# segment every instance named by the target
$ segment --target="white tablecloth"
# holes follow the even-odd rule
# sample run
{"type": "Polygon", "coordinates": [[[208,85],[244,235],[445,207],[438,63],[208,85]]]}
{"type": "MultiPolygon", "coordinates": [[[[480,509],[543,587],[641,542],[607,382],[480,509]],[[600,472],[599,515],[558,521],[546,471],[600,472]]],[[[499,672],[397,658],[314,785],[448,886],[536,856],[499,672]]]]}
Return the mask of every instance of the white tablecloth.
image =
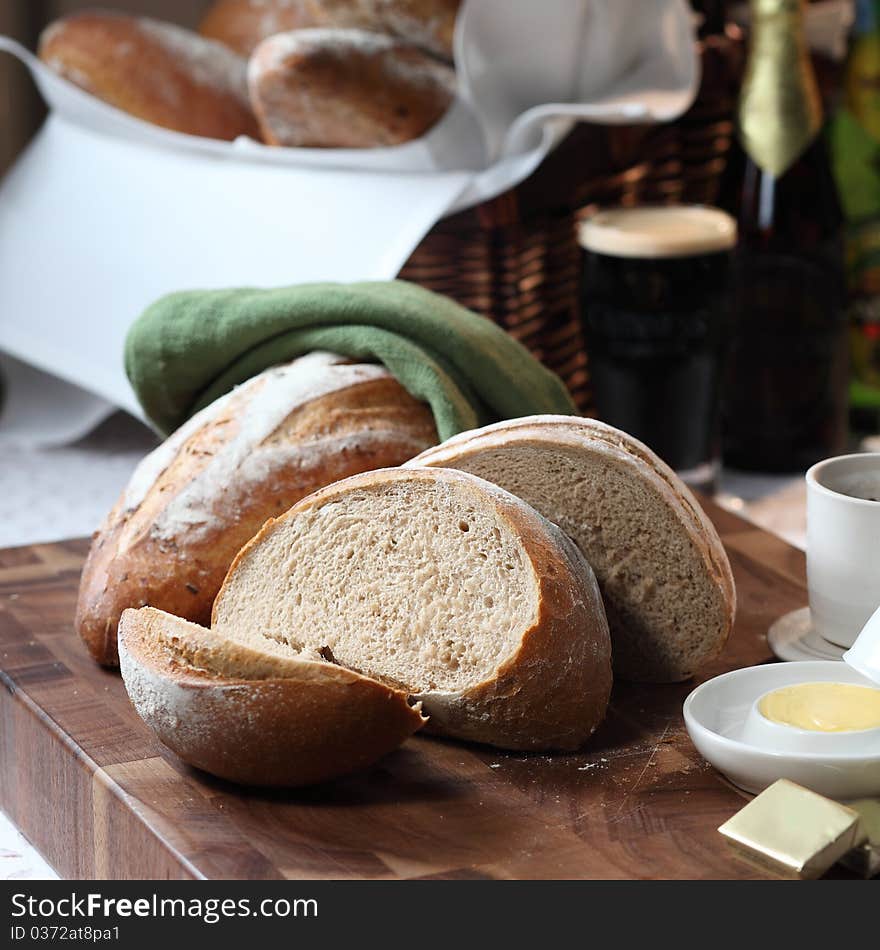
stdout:
{"type": "Polygon", "coordinates": [[[49,448],[0,444],[0,548],[88,535],[93,532],[117,498],[138,461],[156,444],[156,436],[138,421],[123,413],[116,413],[88,437],[69,445],[49,448]]]}

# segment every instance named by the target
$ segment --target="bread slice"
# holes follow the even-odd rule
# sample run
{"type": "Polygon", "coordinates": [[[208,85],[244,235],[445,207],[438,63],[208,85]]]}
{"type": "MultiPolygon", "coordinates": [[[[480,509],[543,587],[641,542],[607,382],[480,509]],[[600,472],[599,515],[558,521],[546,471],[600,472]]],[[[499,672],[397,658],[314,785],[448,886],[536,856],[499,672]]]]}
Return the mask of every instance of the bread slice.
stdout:
{"type": "Polygon", "coordinates": [[[463,470],[491,480],[527,501],[573,539],[595,571],[603,596],[611,630],[615,674],[636,681],[669,682],[685,680],[724,647],[735,614],[735,590],[730,566],[719,537],[692,494],[671,469],[639,441],[599,421],[574,417],[545,415],[507,421],[459,435],[413,459],[406,466],[440,466],[463,470]]]}
{"type": "Polygon", "coordinates": [[[610,642],[606,619],[593,573],[579,552],[562,533],[522,501],[480,478],[454,471],[393,469],[360,474],[318,491],[263,528],[235,559],[214,606],[212,627],[220,636],[257,650],[269,640],[296,651],[312,651],[348,669],[379,680],[421,701],[433,732],[510,749],[576,749],[603,719],[611,687],[610,642]]]}
{"type": "Polygon", "coordinates": [[[212,604],[233,558],[269,517],[279,514],[315,489],[354,473],[401,463],[438,440],[430,408],[411,397],[382,366],[352,363],[336,354],[317,352],[261,373],[197,414],[140,464],[119,501],[96,534],[81,578],[75,626],[97,662],[116,665],[116,628],[124,608],[150,605],[201,624],[209,623],[212,604]]]}
{"type": "Polygon", "coordinates": [[[253,650],[199,626],[150,607],[125,610],[119,626],[119,654],[122,677],[137,712],[169,748],[188,763],[227,780],[249,785],[298,786],[329,780],[367,766],[395,748],[425,722],[417,706],[410,705],[404,693],[328,662],[312,652],[297,653],[270,641],[253,650]]]}

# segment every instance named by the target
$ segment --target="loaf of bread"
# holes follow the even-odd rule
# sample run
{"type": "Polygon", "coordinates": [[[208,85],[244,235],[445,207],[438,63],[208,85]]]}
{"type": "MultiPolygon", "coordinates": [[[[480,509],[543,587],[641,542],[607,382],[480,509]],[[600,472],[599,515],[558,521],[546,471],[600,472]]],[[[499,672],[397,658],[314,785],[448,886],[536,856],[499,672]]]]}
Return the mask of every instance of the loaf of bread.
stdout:
{"type": "Polygon", "coordinates": [[[332,779],[369,765],[398,746],[424,723],[417,704],[412,707],[403,692],[307,653],[299,654],[266,641],[259,651],[221,637],[206,629],[148,606],[124,611],[119,627],[119,651],[122,676],[133,705],[162,742],[190,764],[225,779],[247,785],[300,786],[332,779]]]}
{"type": "Polygon", "coordinates": [[[248,77],[251,99],[265,142],[279,146],[365,148],[396,145],[423,135],[444,115],[454,96],[454,72],[410,44],[384,35],[360,30],[311,29],[294,31],[270,37],[258,46],[249,62],[248,77]]]}
{"type": "Polygon", "coordinates": [[[654,682],[683,681],[722,650],[731,628],[735,610],[735,590],[730,565],[718,535],[689,490],[666,464],[639,441],[601,422],[566,416],[535,416],[496,424],[457,436],[406,464],[455,468],[487,478],[519,496],[564,530],[577,544],[596,573],[604,600],[612,636],[615,674],[631,680],[654,682]]]}
{"type": "Polygon", "coordinates": [[[325,744],[332,773],[340,774],[398,742],[421,723],[415,710],[427,712],[431,732],[516,750],[579,748],[603,718],[611,688],[610,637],[595,578],[579,552],[561,532],[519,499],[476,477],[453,471],[391,469],[360,474],[318,491],[266,526],[236,557],[215,603],[210,634],[148,608],[126,612],[119,631],[122,674],[138,712],[168,746],[190,763],[237,781],[265,781],[255,770],[272,766],[272,780],[290,742],[297,758],[304,741],[320,764],[325,744]],[[370,735],[359,750],[347,717],[360,707],[370,735]],[[376,704],[386,698],[387,732],[376,704]],[[403,710],[402,697],[419,706],[403,710]]]}
{"type": "Polygon", "coordinates": [[[216,0],[208,10],[199,25],[199,32],[205,37],[221,42],[242,56],[248,57],[260,42],[273,35],[293,30],[325,25],[327,19],[321,15],[321,7],[313,0],[216,0]]]}
{"type": "Polygon", "coordinates": [[[312,27],[355,28],[390,34],[414,44],[440,57],[451,61],[455,20],[461,0],[218,0],[209,9],[199,27],[200,34],[224,43],[241,55],[248,56],[262,40],[282,32],[312,27]]]}
{"type": "Polygon", "coordinates": [[[246,78],[246,61],[223,45],[176,26],[159,21],[108,12],[76,13],[54,22],[41,35],[38,55],[55,72],[111,105],[155,125],[198,136],[230,140],[242,135],[257,137],[258,131],[248,98],[246,78]]]}
{"type": "Polygon", "coordinates": [[[410,396],[384,368],[373,365],[353,365],[333,354],[315,353],[258,375],[196,415],[140,464],[124,493],[93,540],[81,580],[75,626],[97,661],[111,666],[117,662],[116,628],[124,608],[150,605],[196,622],[208,623],[215,595],[234,556],[265,522],[317,488],[357,472],[399,464],[438,440],[430,409],[410,396]]]}

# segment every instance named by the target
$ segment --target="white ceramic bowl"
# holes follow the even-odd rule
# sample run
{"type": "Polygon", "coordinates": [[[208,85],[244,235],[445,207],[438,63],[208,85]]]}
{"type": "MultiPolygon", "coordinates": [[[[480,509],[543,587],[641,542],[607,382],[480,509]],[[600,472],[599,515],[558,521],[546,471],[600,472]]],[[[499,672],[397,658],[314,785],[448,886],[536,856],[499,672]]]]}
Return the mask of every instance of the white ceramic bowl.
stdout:
{"type": "Polygon", "coordinates": [[[863,743],[847,749],[844,742],[831,749],[823,735],[813,733],[813,746],[783,749],[774,745],[772,735],[744,735],[746,723],[758,699],[774,689],[806,682],[827,681],[877,686],[841,661],[807,661],[749,667],[718,676],[697,687],[687,698],[684,705],[684,717],[687,730],[698,751],[734,784],[749,792],[758,793],[778,779],[786,778],[829,797],[843,799],[880,795],[880,730],[866,730],[863,743]]]}

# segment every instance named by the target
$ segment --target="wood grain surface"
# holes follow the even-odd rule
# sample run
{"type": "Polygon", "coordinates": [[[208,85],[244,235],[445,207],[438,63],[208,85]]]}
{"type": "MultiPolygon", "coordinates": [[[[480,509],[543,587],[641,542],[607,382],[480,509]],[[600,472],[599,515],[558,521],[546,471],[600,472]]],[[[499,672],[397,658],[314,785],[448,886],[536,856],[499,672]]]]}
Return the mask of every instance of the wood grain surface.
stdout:
{"type": "MultiPolygon", "coordinates": [[[[673,686],[615,686],[609,717],[582,753],[567,755],[522,755],[417,736],[368,771],[336,783],[297,792],[242,790],[186,767],[156,741],[131,708],[118,675],[93,665],[72,629],[75,594],[87,543],[81,540],[0,551],[0,772],[0,805],[63,876],[95,878],[746,878],[761,874],[728,854],[716,828],[743,804],[746,796],[725,782],[695,751],[684,729],[680,706],[697,681],[673,686]]],[[[738,589],[738,620],[727,650],[699,678],[772,659],[764,636],[773,619],[806,603],[803,553],[732,515],[707,504],[730,554],[738,589]]]]}

